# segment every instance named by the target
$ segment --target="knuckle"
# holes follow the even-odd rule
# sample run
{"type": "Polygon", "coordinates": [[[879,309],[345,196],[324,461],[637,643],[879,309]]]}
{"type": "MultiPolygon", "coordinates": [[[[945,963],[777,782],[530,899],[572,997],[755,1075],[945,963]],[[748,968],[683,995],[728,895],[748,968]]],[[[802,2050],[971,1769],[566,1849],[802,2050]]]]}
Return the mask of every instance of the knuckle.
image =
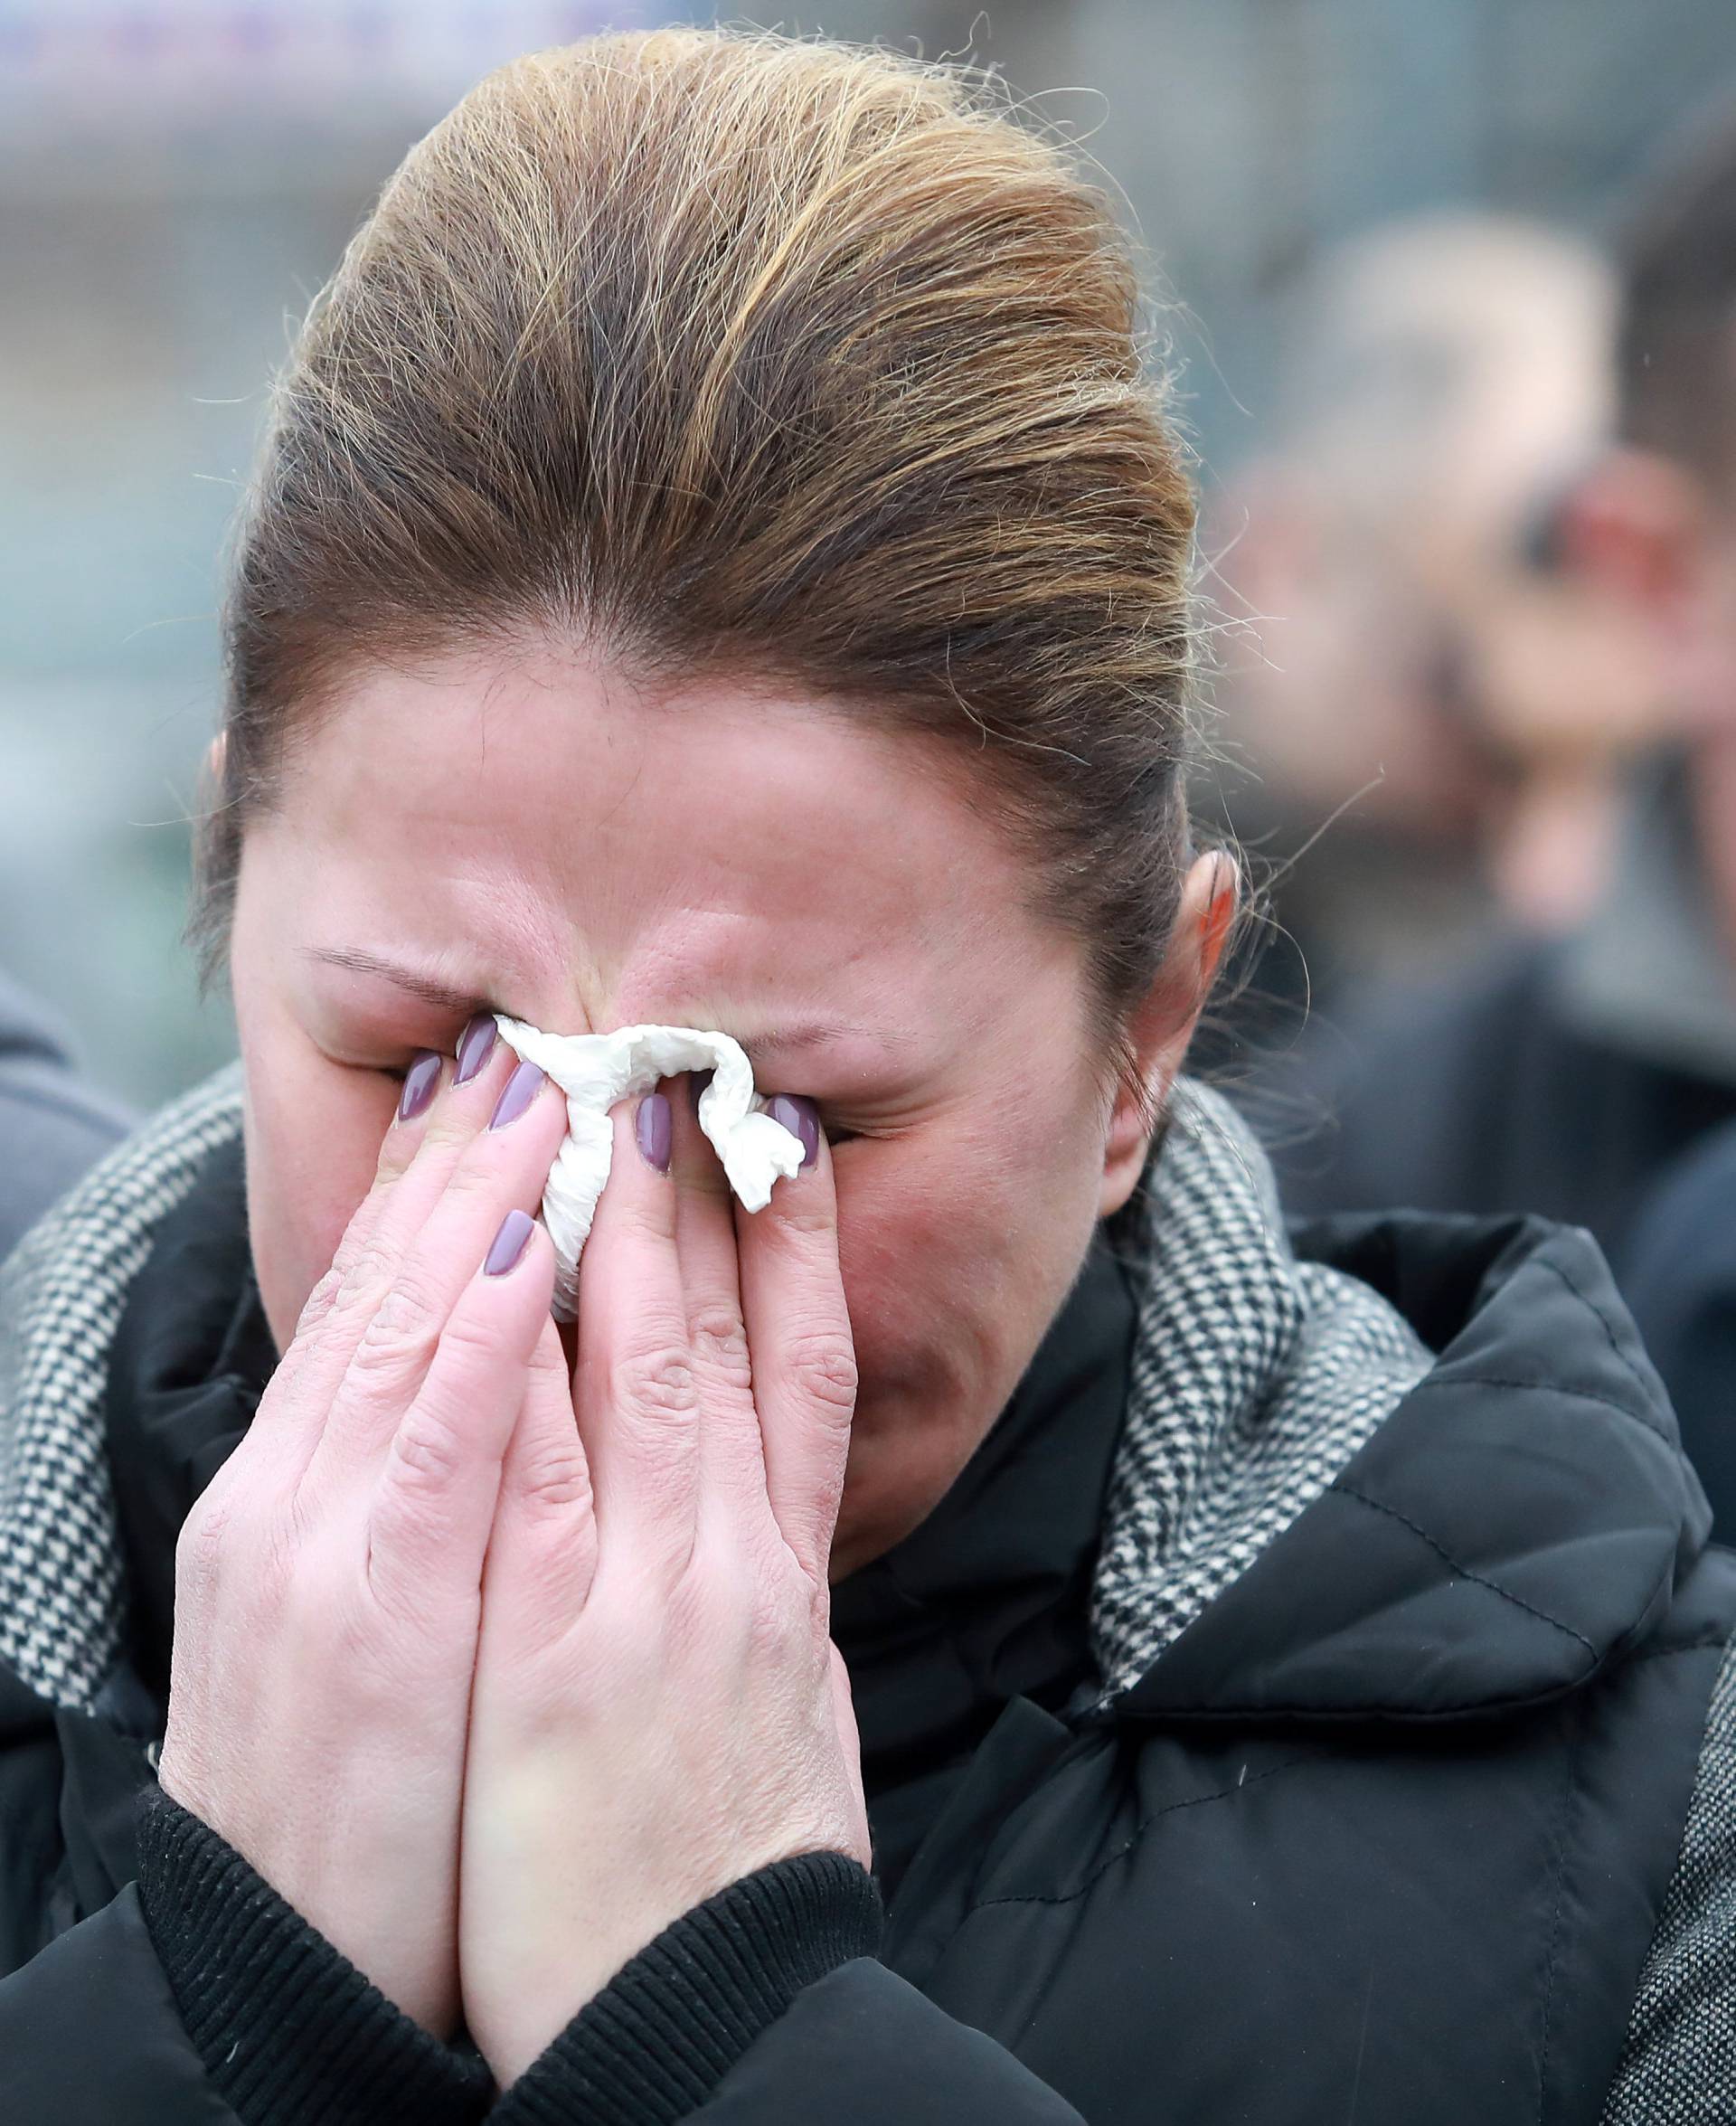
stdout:
{"type": "Polygon", "coordinates": [[[332,1273],[337,1280],[327,1309],[328,1314],[349,1316],[375,1303],[382,1293],[390,1288],[399,1268],[399,1252],[378,1235],[371,1235],[358,1242],[353,1249],[341,1252],[332,1273]]]}
{"type": "Polygon", "coordinates": [[[280,1605],[297,1578],[301,1558],[301,1527],[295,1511],[261,1510],[238,1482],[221,1472],[192,1508],[180,1531],[175,1550],[176,1609],[187,1611],[216,1601],[226,1606],[238,1596],[252,1613],[269,1613],[280,1605]]]}
{"type": "Polygon", "coordinates": [[[835,1202],[830,1199],[830,1191],[803,1190],[783,1195],[774,1189],[770,1207],[777,1211],[776,1222],[767,1226],[768,1234],[805,1259],[814,1252],[811,1243],[824,1241],[835,1249],[837,1226],[835,1202]]]}
{"type": "Polygon", "coordinates": [[[460,1306],[450,1315],[439,1333],[438,1342],[443,1363],[454,1364],[467,1379],[478,1374],[495,1371],[510,1362],[510,1344],[506,1323],[483,1309],[460,1306]]]}
{"type": "Polygon", "coordinates": [[[419,1499],[433,1495],[442,1495],[466,1462],[466,1433],[450,1413],[435,1404],[419,1403],[408,1414],[395,1434],[388,1463],[389,1476],[401,1492],[419,1499]]]}
{"type": "Polygon", "coordinates": [[[448,1160],[464,1150],[478,1134],[479,1122],[444,1097],[445,1086],[441,1095],[437,1095],[416,1154],[424,1164],[448,1160]]]}
{"type": "Polygon", "coordinates": [[[810,1619],[806,1605],[789,1599],[783,1588],[760,1583],[749,1602],[744,1618],[746,1642],[755,1660],[781,1668],[788,1665],[807,1648],[812,1636],[810,1619]]]}
{"type": "Polygon", "coordinates": [[[466,1202],[504,1195],[503,1183],[492,1153],[493,1147],[479,1139],[454,1167],[447,1180],[446,1192],[448,1198],[466,1202]]]}
{"type": "Polygon", "coordinates": [[[298,1517],[293,1513],[269,1522],[248,1549],[248,1573],[251,1597],[255,1606],[269,1613],[288,1604],[307,1573],[303,1530],[298,1517]]]}
{"type": "Polygon", "coordinates": [[[401,1178],[413,1162],[420,1146],[417,1137],[398,1128],[389,1128],[382,1138],[377,1157],[373,1186],[376,1190],[388,1189],[401,1178]]]}
{"type": "Polygon", "coordinates": [[[823,1415],[832,1415],[846,1422],[853,1416],[858,1390],[859,1370],[851,1337],[844,1330],[823,1328],[801,1332],[785,1347],[784,1363],[792,1389],[823,1415]]]}
{"type": "Polygon", "coordinates": [[[300,1312],[294,1338],[299,1342],[318,1329],[332,1312],[344,1281],[345,1269],[344,1259],[340,1255],[322,1275],[312,1289],[300,1312]]]}
{"type": "Polygon", "coordinates": [[[406,1267],[379,1301],[355,1348],[353,1362],[360,1372],[395,1372],[406,1366],[430,1361],[446,1323],[439,1295],[422,1274],[406,1267]]]}
{"type": "Polygon", "coordinates": [[[213,1584],[221,1578],[235,1539],[236,1513],[233,1501],[212,1484],[194,1506],[184,1522],[176,1542],[175,1575],[178,1596],[184,1596],[213,1584]]]}
{"type": "Polygon", "coordinates": [[[750,1391],[751,1384],[750,1352],[746,1329],[739,1310],[722,1301],[697,1310],[689,1319],[689,1340],[694,1362],[723,1379],[729,1385],[750,1391]]]}
{"type": "Polygon", "coordinates": [[[617,1362],[612,1379],[613,1397],[618,1405],[650,1417],[687,1417],[696,1407],[696,1390],[691,1356],[687,1347],[671,1343],[650,1346],[627,1352],[617,1362]]]}
{"type": "Polygon", "coordinates": [[[617,1224],[621,1243],[667,1243],[675,1238],[677,1220],[675,1191],[664,1187],[648,1187],[618,1196],[609,1208],[617,1224]]]}
{"type": "Polygon", "coordinates": [[[515,1479],[515,1488],[526,1509],[534,1517],[545,1514],[565,1517],[573,1507],[585,1505],[590,1495],[588,1468],[575,1431],[571,1438],[544,1438],[525,1453],[515,1479]]]}

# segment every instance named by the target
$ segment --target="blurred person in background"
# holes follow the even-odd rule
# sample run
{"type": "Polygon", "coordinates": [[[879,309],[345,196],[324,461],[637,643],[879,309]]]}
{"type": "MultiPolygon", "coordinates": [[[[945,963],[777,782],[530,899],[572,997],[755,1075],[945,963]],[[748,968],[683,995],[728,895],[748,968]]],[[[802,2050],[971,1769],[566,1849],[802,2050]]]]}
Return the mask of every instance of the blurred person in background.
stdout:
{"type": "Polygon", "coordinates": [[[1546,930],[1577,918],[1603,881],[1612,824],[1614,765],[1651,711],[1636,634],[1556,566],[1546,535],[1556,498],[1606,445],[1611,425],[1614,289],[1607,266],[1589,247],[1565,234],[1502,216],[1433,215],[1382,227],[1331,252],[1287,307],[1284,440],[1232,481],[1213,512],[1230,610],[1219,689],[1226,753],[1253,770],[1228,806],[1240,838],[1283,863],[1275,911],[1293,944],[1272,949],[1256,978],[1328,1002],[1343,984],[1463,958],[1505,918],[1546,930]]]}
{"type": "MultiPolygon", "coordinates": [[[[1559,640],[1565,692],[1546,720],[1558,737],[1583,701],[1595,753],[1615,730],[1627,749],[1650,726],[1652,744],[1628,767],[1613,864],[1591,905],[1559,936],[1514,936],[1446,980],[1426,980],[1434,955],[1420,942],[1411,980],[1372,980],[1335,1003],[1307,1036],[1298,1090],[1304,1112],[1323,1111],[1325,1126],[1281,1154],[1289,1199],[1297,1209],[1353,1209],[1393,1204],[1476,1213],[1528,1209],[1589,1226],[1618,1260],[1637,1207],[1661,1169],[1703,1132],[1736,1111],[1736,123],[1724,118],[1669,159],[1632,220],[1624,250],[1618,351],[1618,436],[1558,494],[1538,541],[1558,593],[1583,618],[1582,638],[1559,640]]],[[[1546,876],[1551,862],[1565,861],[1576,884],[1562,907],[1582,897],[1588,870],[1557,836],[1542,837],[1524,867],[1546,876]]]]}
{"type": "Polygon", "coordinates": [[[23,1235],[94,1161],[124,1134],[127,1120],[122,1110],[83,1082],[74,1067],[66,1036],[44,1010],[14,984],[0,975],[0,1261],[10,1252],[23,1235]]]}
{"type": "Polygon", "coordinates": [[[409,154],[297,339],[237,543],[226,620],[230,682],[201,882],[203,938],[233,986],[241,1063],[151,1120],[13,1258],[0,1284],[0,2032],[7,2126],[284,2126],[288,2121],[1009,2126],[1364,2119],[1425,2126],[1688,2126],[1736,2084],[1736,1835],[1722,1780],[1736,1737],[1736,1579],[1596,1248],[1573,1230],[1395,1217],[1288,1230],[1259,1144],[1183,1063],[1235,912],[1235,867],[1192,836],[1194,505],[1111,203],[990,84],[828,43],[675,31],[572,45],[492,75],[409,154]],[[621,1101],[571,1323],[555,1325],[553,1243],[534,1215],[571,1117],[501,1013],[579,1038],[660,1022],[732,1032],[752,1058],[791,1167],[758,1214],[736,1206],[678,1080],[621,1101]]]}
{"type": "Polygon", "coordinates": [[[1675,1408],[1684,1440],[1726,1533],[1736,1525],[1736,1122],[1711,1131],[1666,1170],[1636,1219],[1625,1256],[1618,1265],[1622,1288],[1675,1408]]]}

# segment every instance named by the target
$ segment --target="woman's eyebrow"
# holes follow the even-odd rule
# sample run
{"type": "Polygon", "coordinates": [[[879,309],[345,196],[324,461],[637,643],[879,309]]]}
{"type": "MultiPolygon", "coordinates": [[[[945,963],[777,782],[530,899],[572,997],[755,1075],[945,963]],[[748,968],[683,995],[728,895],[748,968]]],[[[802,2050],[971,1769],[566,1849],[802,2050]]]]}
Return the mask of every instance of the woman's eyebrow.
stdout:
{"type": "MultiPolygon", "coordinates": [[[[457,989],[417,970],[359,948],[306,947],[306,956],[323,964],[381,978],[433,1006],[457,1015],[467,1015],[488,1007],[474,992],[457,989]]],[[[842,1022],[801,1021],[769,1029],[743,1040],[742,1045],[758,1070],[761,1056],[787,1060],[869,1035],[867,1029],[842,1022]]],[[[897,1053],[909,1044],[895,1039],[888,1044],[897,1053]]]]}
{"type": "Polygon", "coordinates": [[[788,1055],[804,1054],[835,1044],[849,1035],[853,1029],[842,1025],[816,1023],[798,1024],[765,1032],[742,1040],[741,1044],[751,1059],[765,1054],[788,1055]]]}
{"type": "Polygon", "coordinates": [[[469,1014],[479,1008],[479,1001],[473,992],[463,991],[372,953],[357,949],[310,947],[304,949],[308,958],[349,971],[381,978],[436,1007],[457,1014],[469,1014]]]}
{"type": "Polygon", "coordinates": [[[908,1061],[915,1045],[908,1035],[890,1029],[833,1021],[800,1021],[777,1026],[741,1040],[758,1076],[765,1062],[775,1059],[780,1066],[823,1051],[849,1047],[854,1056],[879,1070],[890,1069],[908,1061]]]}

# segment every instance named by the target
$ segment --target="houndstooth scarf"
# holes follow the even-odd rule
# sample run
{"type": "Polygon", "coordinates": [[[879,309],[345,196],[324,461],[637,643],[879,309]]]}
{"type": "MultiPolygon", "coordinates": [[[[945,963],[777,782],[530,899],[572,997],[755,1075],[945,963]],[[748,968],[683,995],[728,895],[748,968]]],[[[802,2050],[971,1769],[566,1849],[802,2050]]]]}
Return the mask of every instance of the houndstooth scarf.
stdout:
{"type": "MultiPolygon", "coordinates": [[[[1127,1410],[1113,1469],[1093,1596],[1093,1646],[1106,1698],[1124,1690],[1325,1487],[1428,1368],[1430,1357],[1400,1315],[1363,1284],[1291,1254],[1265,1158],[1227,1102],[1185,1080],[1177,1085],[1162,1150],[1115,1234],[1140,1284],[1127,1410]]],[[[148,1256],[157,1225],[192,1189],[206,1157],[241,1134],[240,1069],[232,1066],[170,1107],[112,1154],[30,1235],[0,1272],[0,1658],[44,1699],[88,1712],[120,1654],[127,1600],[103,1431],[108,1353],[132,1280],[148,1256]]]]}

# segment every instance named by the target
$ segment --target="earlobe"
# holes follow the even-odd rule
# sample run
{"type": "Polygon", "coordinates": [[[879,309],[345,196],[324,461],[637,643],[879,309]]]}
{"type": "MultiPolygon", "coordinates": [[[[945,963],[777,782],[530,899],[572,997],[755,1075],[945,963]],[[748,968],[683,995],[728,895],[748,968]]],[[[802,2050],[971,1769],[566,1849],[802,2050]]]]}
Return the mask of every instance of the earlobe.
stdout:
{"type": "Polygon", "coordinates": [[[1240,881],[1234,860],[1222,851],[1197,857],[1187,874],[1165,962],[1127,1027],[1131,1068],[1117,1088],[1106,1140],[1099,1216],[1108,1217],[1126,1205],[1144,1168],[1152,1137],[1194,1034],[1233,928],[1240,898],[1240,881]]]}

